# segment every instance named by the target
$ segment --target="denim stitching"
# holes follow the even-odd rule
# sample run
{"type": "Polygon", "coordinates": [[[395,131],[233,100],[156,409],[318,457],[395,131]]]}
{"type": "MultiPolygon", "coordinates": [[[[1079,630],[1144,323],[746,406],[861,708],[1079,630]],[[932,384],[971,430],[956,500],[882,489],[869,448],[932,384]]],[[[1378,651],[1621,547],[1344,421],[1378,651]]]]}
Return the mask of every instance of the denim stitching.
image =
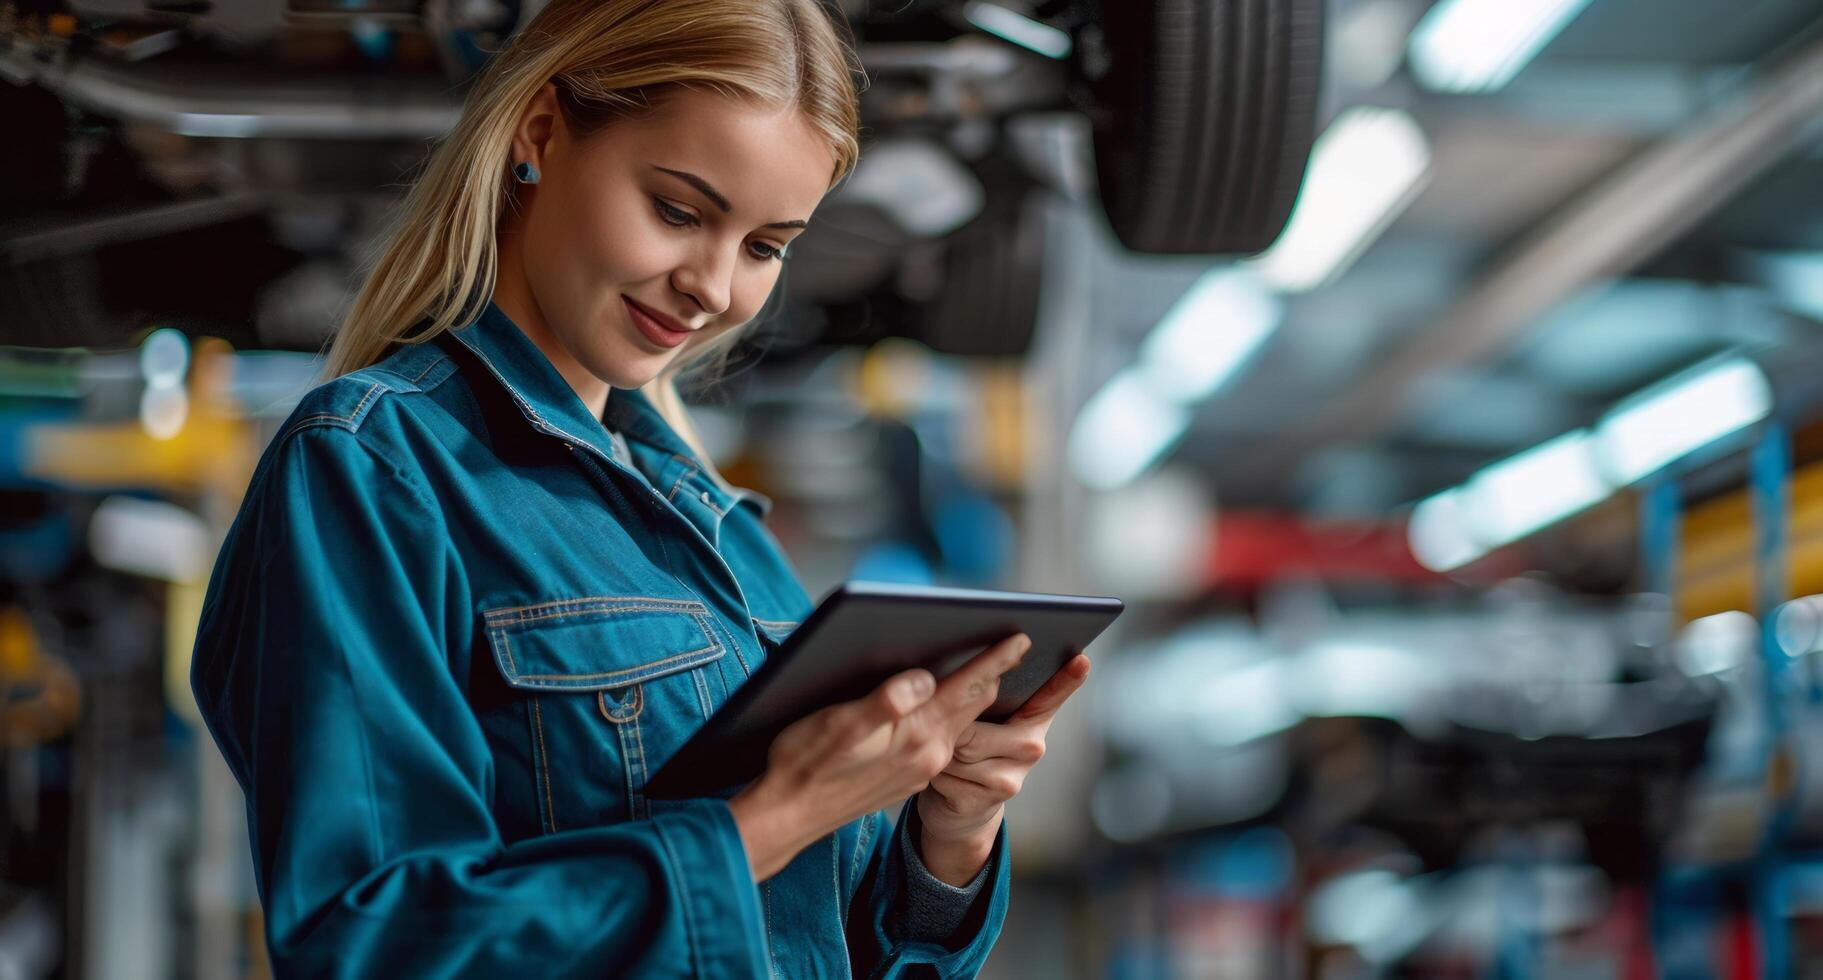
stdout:
{"type": "Polygon", "coordinates": [[[851,879],[858,882],[861,871],[861,865],[862,857],[869,852],[874,826],[877,819],[877,811],[866,814],[862,820],[858,837],[857,848],[851,866],[851,879]]]}
{"type": "Polygon", "coordinates": [[[412,380],[412,384],[417,385],[433,369],[443,363],[446,357],[439,357],[434,359],[416,376],[412,380]]]}
{"type": "Polygon", "coordinates": [[[617,725],[638,719],[643,710],[644,703],[643,692],[643,684],[635,684],[633,688],[631,714],[619,714],[616,709],[609,707],[606,698],[606,690],[598,691],[598,705],[603,716],[617,725]]]}
{"type": "Polygon", "coordinates": [[[773,933],[772,926],[772,911],[770,879],[761,883],[762,900],[765,922],[765,931],[768,941],[767,959],[770,975],[776,979],[779,975],[776,960],[776,944],[772,940],[773,933]]]}
{"type": "Polygon", "coordinates": [[[458,366],[452,358],[445,356],[425,370],[414,382],[420,392],[433,391],[458,372],[458,366]],[[444,368],[437,378],[425,381],[431,373],[437,373],[437,368],[444,368]]]}
{"type": "Polygon", "coordinates": [[[640,611],[660,611],[693,612],[706,611],[701,601],[642,596],[594,596],[551,601],[521,606],[482,610],[490,625],[504,625],[579,614],[592,611],[611,612],[640,611]],[[584,607],[576,609],[564,609],[573,606],[584,607]]]}
{"type": "MultiPolygon", "coordinates": [[[[843,895],[841,872],[840,833],[833,833],[828,836],[831,849],[831,866],[833,889],[833,894],[839,897],[843,895]]],[[[846,927],[846,902],[840,902],[842,925],[846,927]]]]}
{"type": "Polygon", "coordinates": [[[642,791],[646,776],[646,758],[643,743],[643,727],[636,715],[630,725],[634,742],[637,748],[637,778],[633,773],[633,767],[629,765],[630,794],[629,799],[629,810],[635,815],[635,819],[649,815],[649,810],[644,799],[642,791]]]}
{"type": "Polygon", "coordinates": [[[524,674],[514,671],[514,679],[522,681],[590,681],[636,674],[670,665],[682,661],[701,657],[704,663],[716,657],[703,655],[713,653],[719,657],[720,645],[712,640],[710,645],[696,650],[633,667],[610,671],[579,674],[524,674]]]}
{"type": "Polygon", "coordinates": [[[508,667],[515,677],[519,677],[519,670],[513,657],[510,647],[510,634],[504,631],[499,631],[499,635],[502,643],[502,655],[506,658],[508,667]]]}
{"type": "Polygon", "coordinates": [[[686,464],[687,469],[678,476],[666,496],[667,500],[674,501],[676,494],[686,479],[694,475],[697,470],[696,464],[692,461],[674,453],[672,458],[680,460],[686,464]]]}
{"type": "Polygon", "coordinates": [[[313,420],[332,420],[345,423],[352,423],[375,393],[387,387],[384,381],[378,381],[371,386],[352,410],[346,416],[328,412],[318,413],[300,417],[293,422],[300,423],[313,420]]]}
{"type": "Polygon", "coordinates": [[[489,616],[498,616],[513,613],[587,603],[611,604],[625,602],[642,602],[663,605],[699,606],[703,604],[697,600],[677,599],[649,596],[607,596],[603,595],[571,598],[511,607],[500,607],[484,610],[489,616]]]}
{"type": "MultiPolygon", "coordinates": [[[[736,657],[742,668],[745,675],[751,676],[752,668],[747,662],[741,652],[737,638],[729,630],[729,640],[736,657]]],[[[701,625],[707,630],[712,630],[715,623],[714,619],[705,614],[701,617],[701,625]]]]}
{"type": "Polygon", "coordinates": [[[552,798],[550,772],[543,733],[540,702],[537,697],[532,697],[532,708],[535,738],[539,755],[539,768],[545,801],[548,831],[554,833],[557,829],[552,798]]]}
{"type": "Polygon", "coordinates": [[[772,630],[789,631],[796,628],[802,621],[776,621],[754,618],[754,623],[762,627],[772,630]]]}
{"type": "Polygon", "coordinates": [[[644,605],[624,605],[611,607],[590,607],[526,615],[522,614],[509,618],[499,618],[487,623],[492,628],[506,628],[556,619],[597,614],[608,616],[625,613],[652,612],[664,612],[694,615],[698,610],[666,606],[644,605]]]}
{"type": "Polygon", "coordinates": [[[355,426],[347,420],[337,416],[318,415],[299,420],[285,432],[283,439],[309,429],[323,427],[339,427],[351,432],[356,431],[355,426]]]}
{"type": "Polygon", "coordinates": [[[713,710],[706,680],[702,671],[694,671],[691,675],[698,693],[699,702],[705,720],[712,716],[713,710]]]}
{"type": "Polygon", "coordinates": [[[627,762],[631,758],[632,750],[627,727],[617,725],[615,730],[620,747],[622,764],[620,768],[622,772],[627,806],[627,819],[632,820],[639,819],[635,800],[634,778],[631,767],[627,762]]]}

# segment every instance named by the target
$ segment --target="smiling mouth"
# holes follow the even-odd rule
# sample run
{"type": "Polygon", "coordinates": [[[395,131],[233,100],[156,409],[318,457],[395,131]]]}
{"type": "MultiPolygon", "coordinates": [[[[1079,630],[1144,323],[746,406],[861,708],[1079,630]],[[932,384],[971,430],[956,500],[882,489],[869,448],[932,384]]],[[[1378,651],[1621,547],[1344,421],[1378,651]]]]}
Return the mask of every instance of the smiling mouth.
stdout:
{"type": "Polygon", "coordinates": [[[623,297],[623,301],[637,329],[654,345],[667,349],[674,348],[684,342],[691,332],[671,329],[654,318],[629,297],[623,297]]]}

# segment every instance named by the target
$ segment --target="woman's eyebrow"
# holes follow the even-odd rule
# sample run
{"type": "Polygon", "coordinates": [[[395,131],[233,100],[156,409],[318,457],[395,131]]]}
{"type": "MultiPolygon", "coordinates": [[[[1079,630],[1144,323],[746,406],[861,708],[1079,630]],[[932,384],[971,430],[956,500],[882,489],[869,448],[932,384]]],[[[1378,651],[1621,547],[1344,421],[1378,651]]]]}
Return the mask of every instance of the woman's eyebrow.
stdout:
{"type": "MultiPolygon", "coordinates": [[[[695,174],[656,165],[652,165],[654,169],[686,181],[707,197],[724,213],[732,213],[732,207],[729,201],[708,182],[695,174]]],[[[766,223],[763,227],[770,228],[807,228],[807,221],[800,219],[766,223]]]]}

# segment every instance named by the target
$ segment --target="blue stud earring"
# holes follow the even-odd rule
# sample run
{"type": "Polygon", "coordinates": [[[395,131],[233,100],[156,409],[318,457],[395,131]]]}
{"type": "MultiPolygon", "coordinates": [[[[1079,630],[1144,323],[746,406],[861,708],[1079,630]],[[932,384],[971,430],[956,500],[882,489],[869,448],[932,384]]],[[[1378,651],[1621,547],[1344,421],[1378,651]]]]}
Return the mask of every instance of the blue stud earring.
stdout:
{"type": "Polygon", "coordinates": [[[535,184],[540,180],[540,174],[536,167],[528,161],[520,161],[513,169],[514,176],[520,183],[535,184]]]}

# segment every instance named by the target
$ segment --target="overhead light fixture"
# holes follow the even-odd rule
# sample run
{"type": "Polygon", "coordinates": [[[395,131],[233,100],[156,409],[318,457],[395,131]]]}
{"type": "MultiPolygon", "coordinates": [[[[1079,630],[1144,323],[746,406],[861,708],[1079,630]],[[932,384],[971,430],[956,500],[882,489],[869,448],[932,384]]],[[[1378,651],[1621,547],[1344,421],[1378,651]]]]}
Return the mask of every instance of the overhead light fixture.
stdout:
{"type": "Polygon", "coordinates": [[[1719,363],[1702,366],[1648,389],[1620,404],[1606,415],[1597,427],[1597,452],[1604,474],[1616,485],[1628,485],[1654,473],[1690,453],[1769,416],[1774,402],[1770,385],[1759,365],[1743,357],[1734,357],[1719,363]]]}
{"type": "Polygon", "coordinates": [[[1435,90],[1458,93],[1494,91],[1509,83],[1591,0],[1441,0],[1414,29],[1407,47],[1414,73],[1424,85],[1435,90]]]}
{"type": "Polygon", "coordinates": [[[1483,469],[1464,485],[1460,502],[1475,540],[1486,549],[1505,545],[1606,499],[1613,491],[1597,467],[1592,434],[1586,428],[1564,435],[1483,469]]]}
{"type": "Polygon", "coordinates": [[[1205,398],[1235,374],[1284,319],[1284,302],[1246,268],[1229,265],[1219,267],[1201,276],[1169,310],[1141,345],[1140,366],[1150,384],[1168,397],[1187,402],[1205,398]]]}
{"type": "Polygon", "coordinates": [[[963,16],[978,28],[1019,46],[1053,59],[1064,59],[1070,54],[1073,42],[1067,32],[1040,22],[995,3],[971,2],[963,6],[963,16]]]}
{"type": "Polygon", "coordinates": [[[1190,424],[1190,409],[1157,393],[1137,368],[1127,368],[1115,376],[1084,405],[1072,427],[1067,450],[1069,466],[1081,482],[1095,489],[1110,490],[1126,485],[1150,468],[1178,441],[1190,424]]]}
{"type": "Polygon", "coordinates": [[[1421,501],[1414,509],[1407,527],[1408,542],[1413,555],[1426,568],[1439,572],[1447,572],[1468,564],[1485,554],[1487,549],[1477,542],[1469,526],[1468,517],[1462,505],[1462,490],[1453,488],[1421,501]]]}
{"type": "Polygon", "coordinates": [[[1694,368],[1634,395],[1609,412],[1594,429],[1578,430],[1483,469],[1463,485],[1432,496],[1415,506],[1406,530],[1413,557],[1433,571],[1449,571],[1578,512],[1692,454],[1771,415],[1774,395],[1763,371],[1749,358],[1736,356],[1694,368]]]}
{"type": "Polygon", "coordinates": [[[1405,209],[1421,187],[1431,161],[1427,140],[1414,118],[1399,110],[1358,106],[1339,115],[1314,144],[1307,174],[1287,227],[1275,244],[1252,262],[1268,283],[1290,292],[1315,288],[1341,272],[1405,209]]]}

